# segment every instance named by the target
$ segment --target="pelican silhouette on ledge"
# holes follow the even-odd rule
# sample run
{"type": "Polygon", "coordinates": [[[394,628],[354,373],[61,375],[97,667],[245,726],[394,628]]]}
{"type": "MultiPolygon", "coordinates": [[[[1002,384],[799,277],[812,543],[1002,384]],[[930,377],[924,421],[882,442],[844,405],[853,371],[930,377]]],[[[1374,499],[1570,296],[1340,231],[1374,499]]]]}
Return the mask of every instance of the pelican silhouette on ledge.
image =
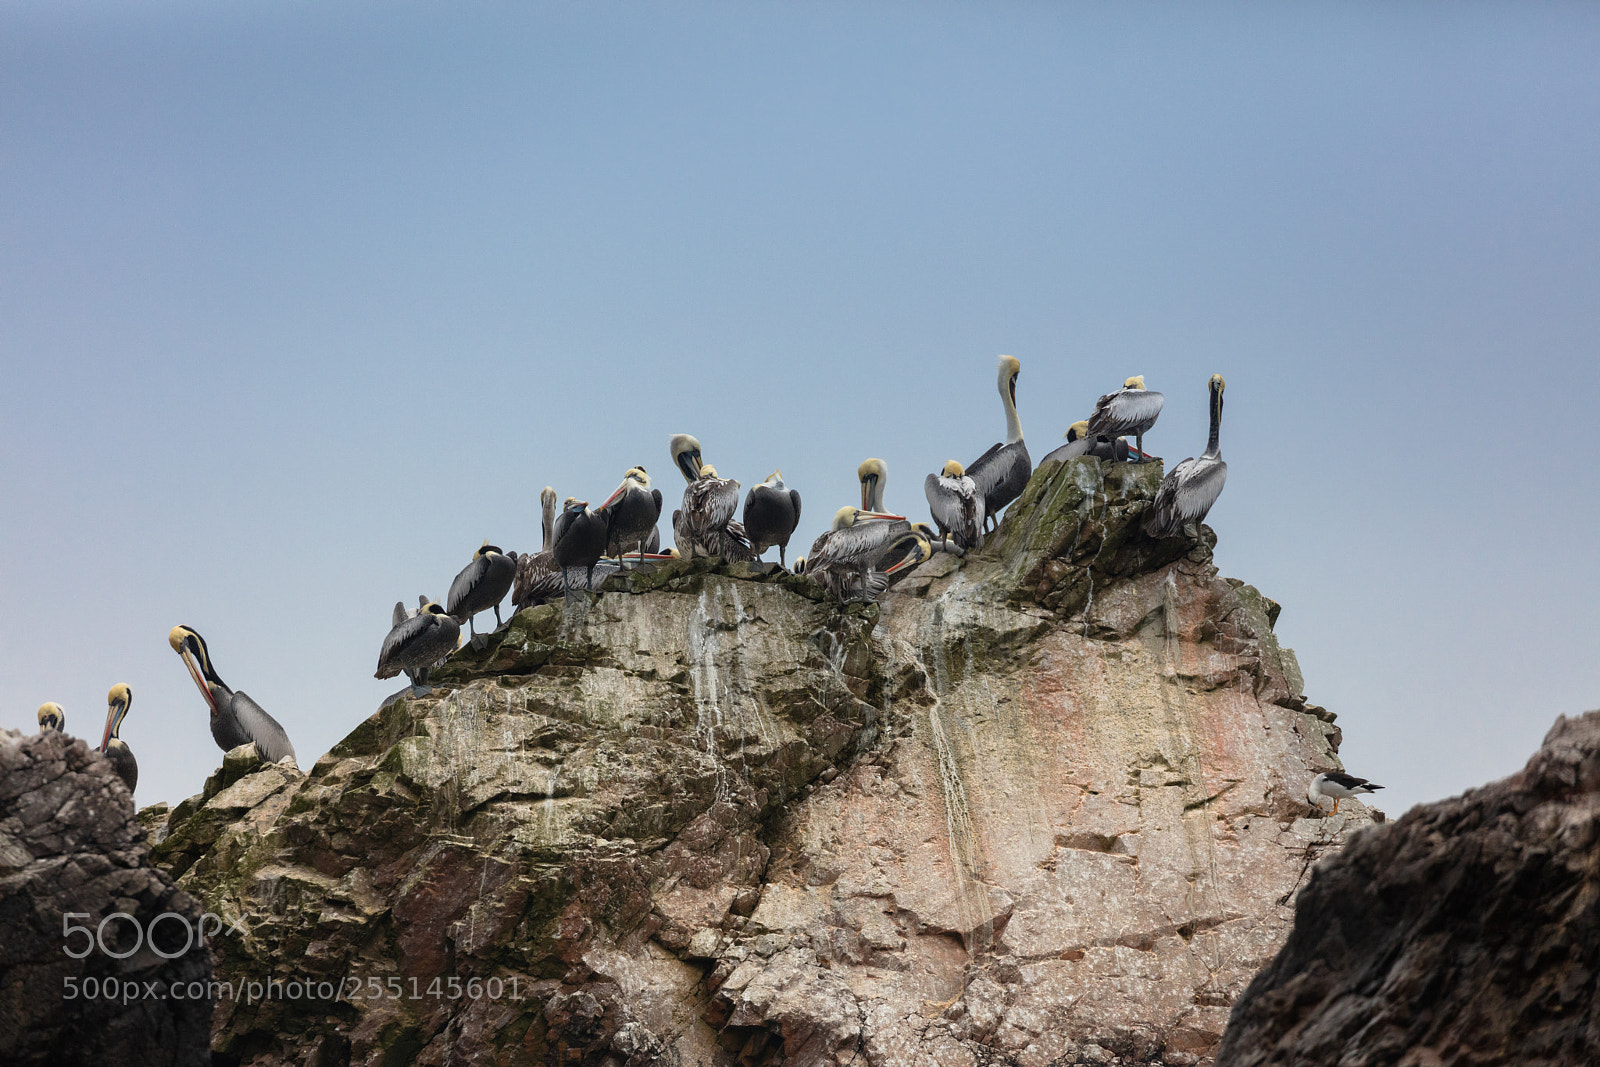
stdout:
{"type": "Polygon", "coordinates": [[[445,605],[446,610],[458,622],[467,622],[475,645],[480,643],[472,620],[477,613],[493,608],[497,629],[503,624],[498,605],[511,589],[517,570],[517,560],[485,540],[466,567],[461,570],[452,582],[445,605]]]}
{"type": "Polygon", "coordinates": [[[392,617],[393,625],[382,645],[374,677],[381,679],[393,678],[404,670],[411,681],[413,695],[425,695],[432,690],[425,684],[430,670],[460,646],[459,622],[444,608],[422,596],[422,604],[416,613],[407,612],[403,603],[397,602],[392,617]]]}
{"type": "Polygon", "coordinates": [[[801,498],[799,493],[785,486],[780,471],[775,470],[765,481],[755,486],[747,493],[742,514],[744,532],[758,561],[769,547],[777,546],[780,554],[780,566],[786,567],[785,550],[801,516],[801,498]]]}
{"type": "Polygon", "coordinates": [[[587,501],[567,497],[554,525],[552,554],[555,564],[561,569],[563,596],[571,596],[569,572],[573,567],[585,569],[585,590],[592,589],[595,566],[605,553],[607,537],[607,524],[604,516],[590,508],[587,501]]]}
{"type": "Polygon", "coordinates": [[[286,756],[294,761],[295,751],[283,727],[243,691],[235,691],[226,686],[214,668],[204,639],[190,627],[178,625],[169,632],[169,644],[181,657],[209,706],[211,731],[214,740],[224,752],[254,742],[262,759],[268,762],[276,762],[286,756]]]}

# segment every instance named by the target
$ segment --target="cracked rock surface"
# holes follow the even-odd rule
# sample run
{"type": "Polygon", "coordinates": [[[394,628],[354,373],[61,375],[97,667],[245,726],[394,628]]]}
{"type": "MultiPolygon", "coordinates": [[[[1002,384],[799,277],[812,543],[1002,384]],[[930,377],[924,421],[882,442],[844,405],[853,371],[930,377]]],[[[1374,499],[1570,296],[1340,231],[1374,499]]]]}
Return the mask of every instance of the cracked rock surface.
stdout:
{"type": "Polygon", "coordinates": [[[1086,459],[1043,465],[983,551],[924,565],[875,605],[838,609],[810,581],[761,567],[678,562],[610,579],[604,592],[520,612],[480,650],[465,649],[433,674],[439,688],[421,699],[404,694],[367,719],[304,776],[242,763],[159,823],[160,854],[207,905],[250,930],[220,943],[220,969],[232,979],[299,976],[361,985],[343,999],[218,1006],[213,1042],[220,1063],[278,1064],[884,1065],[1209,1062],[1235,996],[1284,942],[1292,897],[1311,859],[1369,818],[1358,804],[1329,819],[1310,817],[1302,794],[1315,768],[1338,767],[1334,716],[1306,702],[1294,656],[1272,637],[1277,605],[1210,566],[1211,531],[1154,542],[1136,531],[1161,472],[1086,459]]]}
{"type": "Polygon", "coordinates": [[[1235,1067],[1312,1064],[1425,1067],[1559,1067],[1600,1063],[1600,909],[1600,710],[1559,720],[1522,772],[1447,801],[1415,807],[1397,822],[1357,834],[1341,854],[1320,866],[1299,898],[1294,931],[1274,962],[1257,977],[1236,1006],[1217,1063],[1235,1067]]]}
{"type": "Polygon", "coordinates": [[[57,732],[30,736],[0,729],[0,1063],[16,1066],[82,1064],[190,1067],[209,1063],[210,952],[189,942],[200,929],[202,908],[164,872],[150,865],[145,832],[135,815],[132,799],[111,764],[82,741],[57,732]],[[181,1000],[165,995],[174,984],[184,987],[181,1000]]]}

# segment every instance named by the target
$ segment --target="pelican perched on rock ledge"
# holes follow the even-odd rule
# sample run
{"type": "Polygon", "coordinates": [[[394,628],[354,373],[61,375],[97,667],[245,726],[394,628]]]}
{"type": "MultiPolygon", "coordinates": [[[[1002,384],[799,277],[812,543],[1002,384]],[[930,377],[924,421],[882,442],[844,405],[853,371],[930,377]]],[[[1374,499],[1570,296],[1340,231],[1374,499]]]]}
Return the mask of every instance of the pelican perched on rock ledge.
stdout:
{"type": "Polygon", "coordinates": [[[458,622],[467,622],[475,644],[478,640],[472,620],[477,613],[493,608],[497,628],[504,624],[499,609],[499,603],[511,589],[517,570],[517,560],[485,540],[482,546],[476,551],[472,560],[454,579],[447,596],[445,609],[458,622]]]}
{"type": "Polygon", "coordinates": [[[739,506],[739,484],[736,480],[720,478],[715,468],[702,462],[701,446],[697,439],[687,434],[677,434],[668,441],[673,462],[688,482],[680,507],[672,516],[674,539],[681,557],[687,559],[698,556],[719,557],[730,562],[755,560],[755,555],[746,538],[743,525],[733,518],[739,506]]]}
{"type": "Polygon", "coordinates": [[[60,705],[54,702],[45,702],[39,706],[36,714],[40,733],[55,731],[64,733],[65,717],[64,712],[60,705]]]}
{"type": "Polygon", "coordinates": [[[999,358],[998,386],[1006,418],[1007,432],[1005,441],[992,446],[976,460],[965,467],[965,474],[972,479],[984,503],[984,519],[993,527],[997,527],[999,513],[1007,505],[1020,496],[1030,477],[1033,467],[1024,439],[1015,403],[1016,386],[1020,371],[1020,361],[1009,355],[999,358]]]}
{"type": "Polygon", "coordinates": [[[268,762],[276,762],[286,756],[294,761],[295,751],[283,727],[258,704],[242,691],[235,692],[225,685],[213,666],[205,640],[190,627],[179,625],[169,631],[169,645],[179,654],[208,704],[210,711],[212,737],[224,752],[254,742],[261,757],[268,762]]]}
{"type": "Polygon", "coordinates": [[[563,571],[555,564],[553,552],[554,523],[557,505],[557,495],[552,487],[546,486],[541,492],[542,520],[542,550],[537,553],[523,553],[518,559],[512,594],[513,611],[543,603],[561,592],[563,571]]]}
{"type": "Polygon", "coordinates": [[[642,559],[645,553],[654,551],[660,545],[657,527],[663,504],[662,491],[652,488],[649,475],[642,465],[629,468],[617,490],[600,506],[599,512],[607,521],[607,539],[606,554],[625,560],[626,552],[632,550],[642,559]]]}
{"type": "Polygon", "coordinates": [[[567,572],[573,568],[583,568],[586,573],[586,589],[592,586],[594,568],[605,553],[607,537],[607,524],[604,516],[590,508],[587,502],[568,496],[554,525],[552,554],[555,564],[561,569],[563,593],[569,595],[571,591],[567,572]]]}
{"type": "Polygon", "coordinates": [[[1199,458],[1189,458],[1179,463],[1165,476],[1142,524],[1145,534],[1154,537],[1170,537],[1179,534],[1185,524],[1202,522],[1224,488],[1228,466],[1220,457],[1219,437],[1225,382],[1222,375],[1212,375],[1208,385],[1210,396],[1210,431],[1206,450],[1199,458]]]}
{"type": "Polygon", "coordinates": [[[797,491],[787,488],[780,472],[776,470],[764,481],[747,492],[742,515],[743,530],[758,561],[767,548],[776,546],[780,554],[780,566],[786,566],[785,553],[787,545],[798,524],[801,513],[801,497],[797,491]]]}
{"type": "Polygon", "coordinates": [[[960,462],[951,459],[944,466],[940,474],[929,474],[925,480],[925,493],[933,519],[938,526],[941,543],[953,537],[958,550],[963,553],[976,546],[982,534],[984,515],[984,500],[972,478],[967,476],[960,462]]]}
{"type": "Polygon", "coordinates": [[[131,689],[128,685],[119,683],[111,688],[108,694],[108,711],[104,734],[99,751],[109,759],[130,793],[135,790],[138,778],[138,762],[129,748],[119,737],[120,727],[131,706],[131,689]]]}
{"type": "Polygon", "coordinates": [[[1128,377],[1122,390],[1099,397],[1086,429],[1087,436],[1110,440],[1129,435],[1135,436],[1138,455],[1136,462],[1145,462],[1152,458],[1143,452],[1142,435],[1150,430],[1158,419],[1164,404],[1163,394],[1146,390],[1143,375],[1128,377]]]}
{"type": "Polygon", "coordinates": [[[409,614],[402,603],[396,604],[393,616],[394,625],[382,644],[374,678],[385,679],[395,677],[403,670],[409,675],[414,695],[424,695],[431,690],[426,685],[427,674],[438,662],[456,651],[460,642],[459,624],[453,616],[437,603],[424,599],[419,611],[409,614]]]}

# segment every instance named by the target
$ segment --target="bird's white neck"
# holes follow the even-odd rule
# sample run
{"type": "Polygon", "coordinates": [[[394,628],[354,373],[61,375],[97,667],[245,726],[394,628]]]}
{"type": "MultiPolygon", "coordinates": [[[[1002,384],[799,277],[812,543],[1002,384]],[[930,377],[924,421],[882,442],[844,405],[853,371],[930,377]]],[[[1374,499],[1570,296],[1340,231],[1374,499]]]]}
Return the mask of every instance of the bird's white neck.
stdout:
{"type": "Polygon", "coordinates": [[[1006,444],[1015,444],[1023,440],[1023,433],[1017,411],[1011,395],[1009,375],[1002,372],[999,382],[999,389],[1006,415],[1007,427],[1006,444]]]}

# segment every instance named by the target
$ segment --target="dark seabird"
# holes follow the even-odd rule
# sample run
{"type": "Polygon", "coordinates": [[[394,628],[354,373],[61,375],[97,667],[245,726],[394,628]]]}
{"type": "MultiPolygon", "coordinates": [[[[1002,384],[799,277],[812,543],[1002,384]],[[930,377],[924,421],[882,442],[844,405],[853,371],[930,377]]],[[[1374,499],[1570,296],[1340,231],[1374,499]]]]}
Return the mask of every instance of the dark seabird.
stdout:
{"type": "Polygon", "coordinates": [[[786,566],[785,557],[786,547],[801,517],[801,498],[799,492],[786,488],[780,471],[775,470],[765,481],[753,487],[746,496],[742,516],[744,532],[758,561],[766,549],[775,546],[780,550],[780,566],[786,566]]]}
{"type": "Polygon", "coordinates": [[[472,619],[478,613],[492,608],[495,613],[497,628],[503,624],[498,605],[511,589],[517,570],[517,560],[485,541],[468,565],[458,573],[451,585],[445,606],[447,612],[458,622],[468,622],[469,632],[476,643],[477,637],[472,619]]]}
{"type": "Polygon", "coordinates": [[[211,715],[211,734],[223,752],[254,742],[262,759],[275,763],[286,756],[294,761],[295,751],[283,727],[243,691],[236,692],[225,685],[214,668],[204,639],[190,627],[179,625],[169,631],[169,644],[179,654],[208,704],[211,715]]]}
{"type": "Polygon", "coordinates": [[[425,684],[430,670],[459,647],[460,638],[459,623],[440,604],[429,601],[415,614],[407,613],[402,603],[396,603],[394,615],[395,624],[383,642],[374,677],[381,679],[393,678],[404,670],[411,679],[413,694],[421,696],[431,691],[425,684]]]}
{"type": "Polygon", "coordinates": [[[111,688],[108,694],[108,710],[104,734],[99,751],[109,759],[130,793],[134,792],[138,778],[138,762],[129,748],[119,737],[120,727],[131,706],[131,689],[128,685],[119,683],[111,688]]]}
{"type": "Polygon", "coordinates": [[[1213,375],[1209,381],[1210,401],[1210,427],[1207,449],[1200,457],[1185,459],[1167,473],[1143,521],[1143,530],[1151,537],[1168,537],[1177,535],[1186,524],[1202,522],[1224,488],[1228,466],[1220,457],[1219,437],[1225,382],[1221,375],[1213,375]]]}
{"type": "Polygon", "coordinates": [[[1121,390],[1100,397],[1088,422],[1087,436],[1111,440],[1128,435],[1135,436],[1139,462],[1148,461],[1151,457],[1144,453],[1142,446],[1142,435],[1153,427],[1161,412],[1164,402],[1164,394],[1145,390],[1144,379],[1142,375],[1128,378],[1121,390]]]}
{"type": "Polygon", "coordinates": [[[984,518],[993,528],[998,526],[1000,510],[1022,494],[1033,469],[1015,405],[1016,384],[1020,371],[1020,362],[1013,356],[1000,356],[998,385],[1006,417],[1007,433],[1005,442],[993,445],[979,458],[965,468],[966,475],[972,479],[984,501],[984,518]]]}

